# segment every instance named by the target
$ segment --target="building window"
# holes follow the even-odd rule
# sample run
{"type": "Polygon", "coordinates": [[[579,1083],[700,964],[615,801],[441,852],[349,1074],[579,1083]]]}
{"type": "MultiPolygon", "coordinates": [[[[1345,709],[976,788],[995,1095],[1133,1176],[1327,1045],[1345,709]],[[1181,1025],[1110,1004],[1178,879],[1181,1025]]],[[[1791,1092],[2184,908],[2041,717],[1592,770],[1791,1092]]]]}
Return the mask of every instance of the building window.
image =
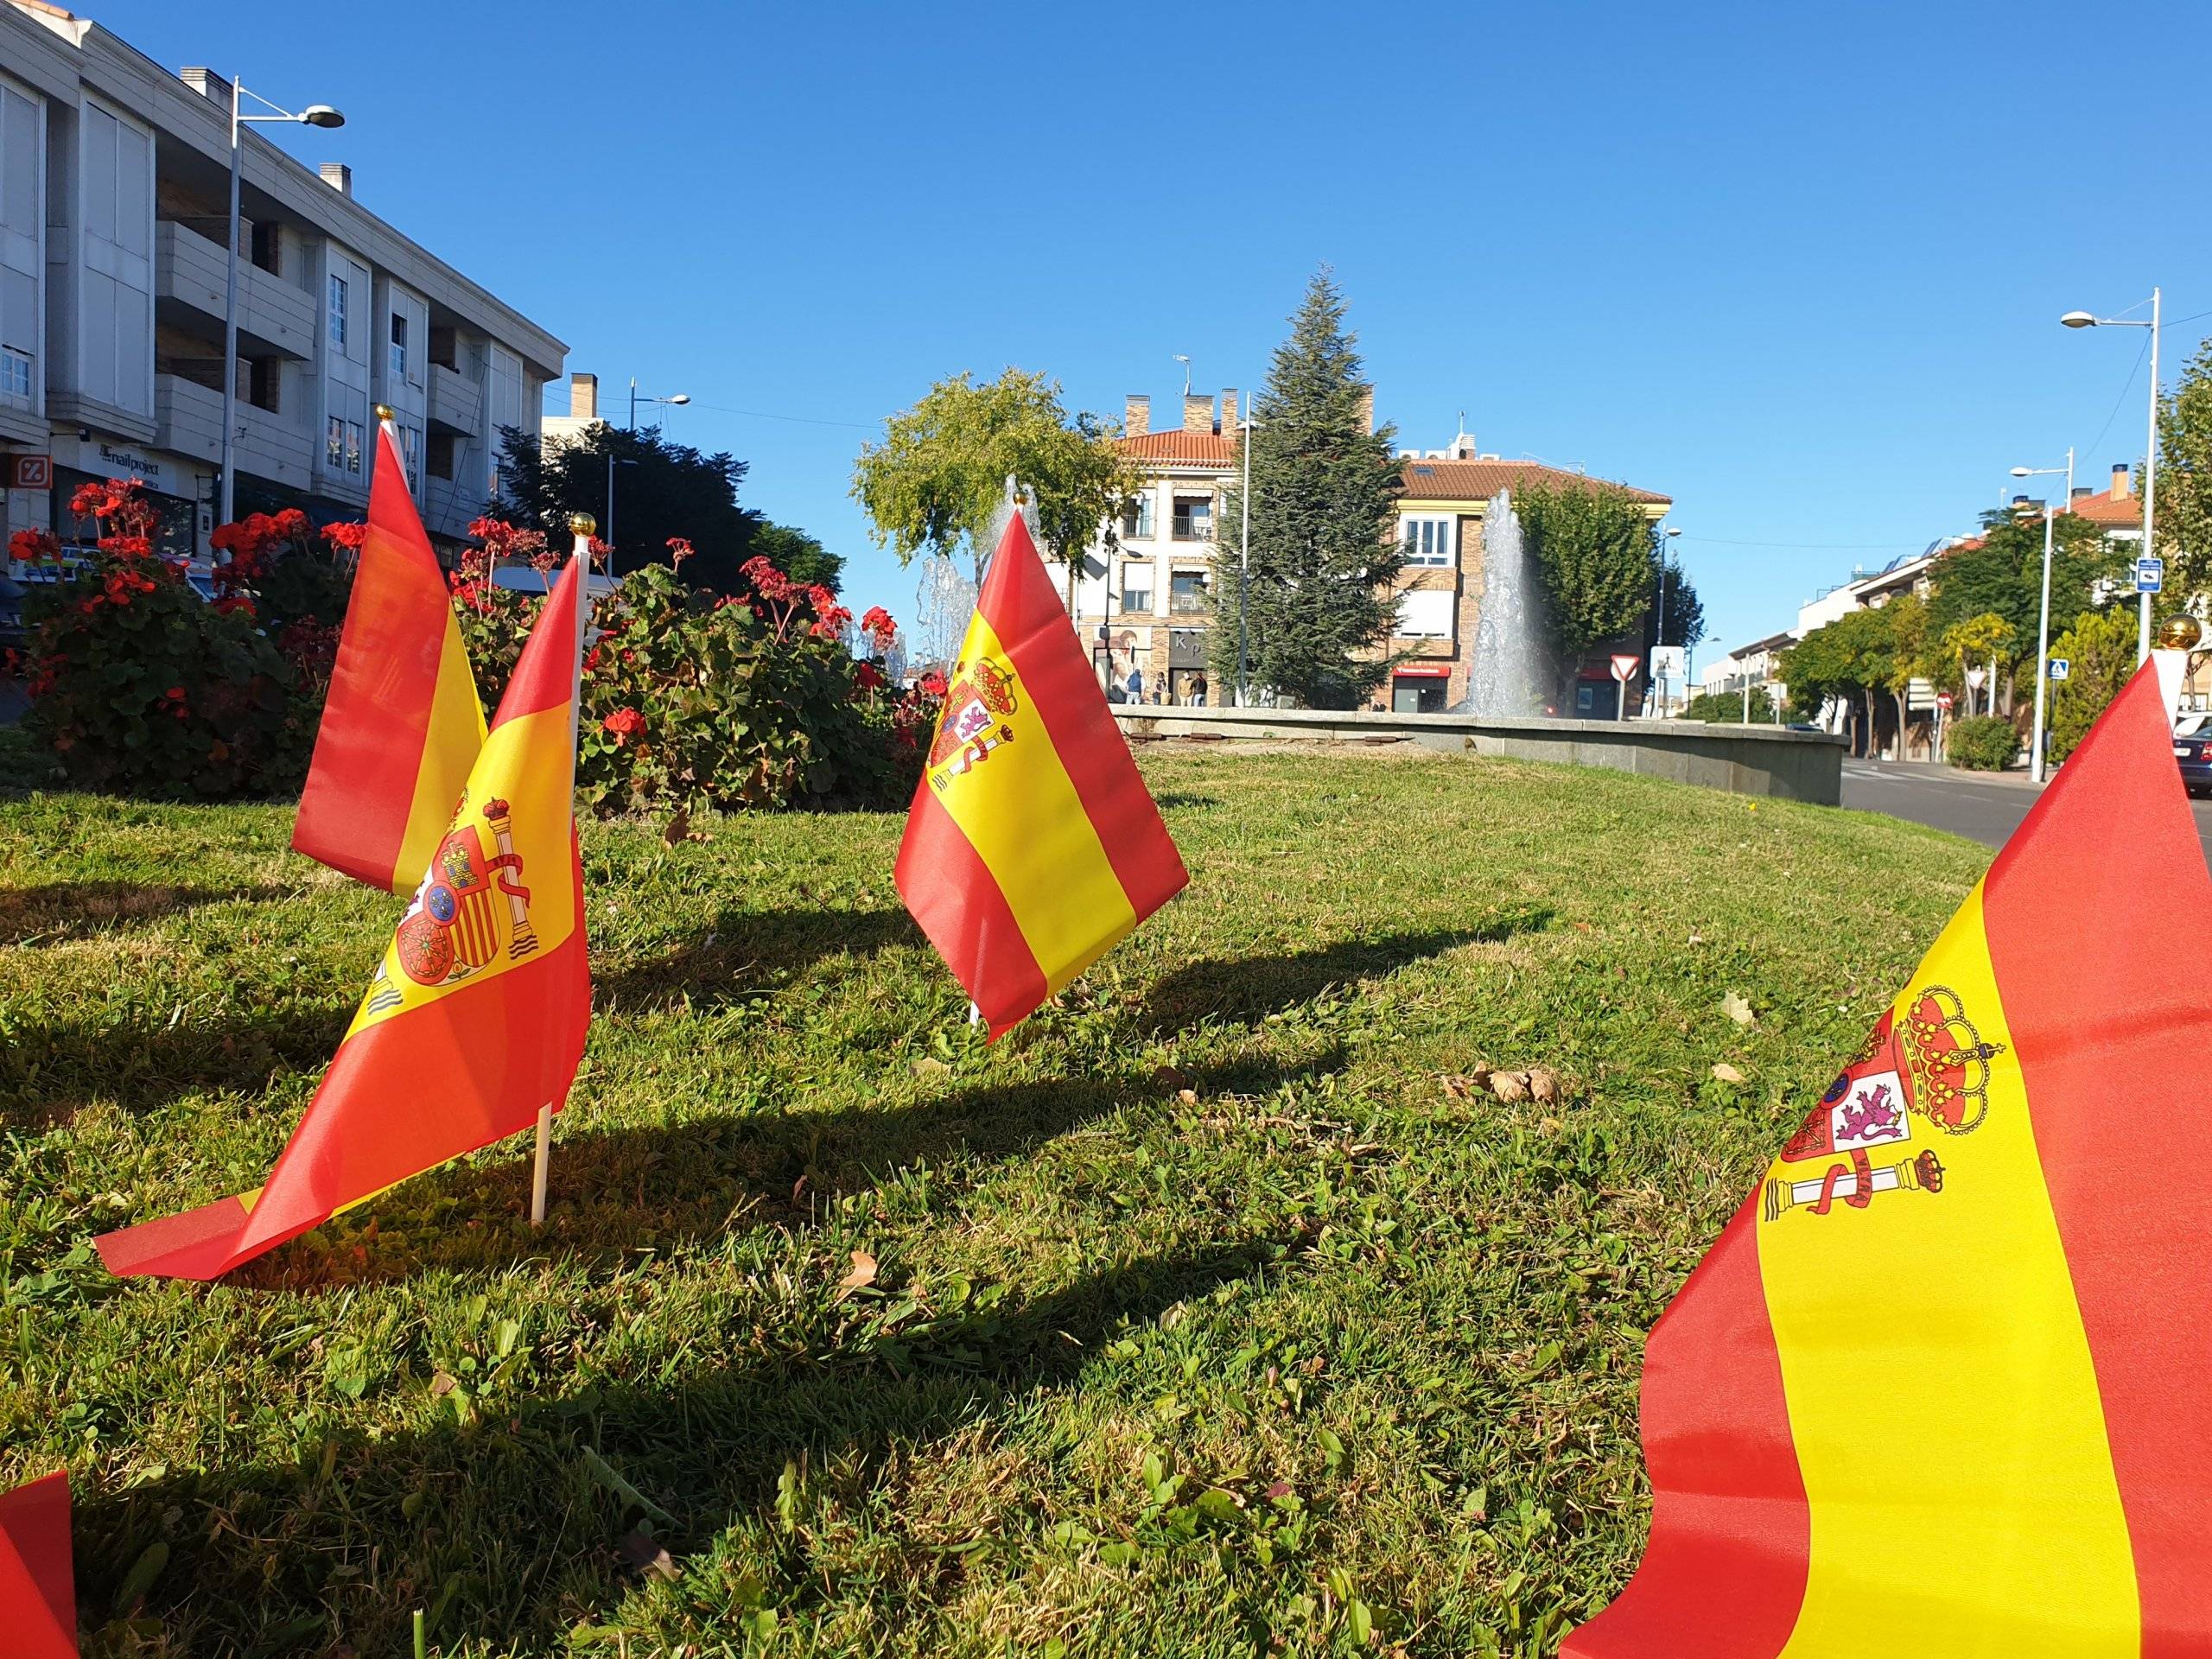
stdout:
{"type": "Polygon", "coordinates": [[[1122,539],[1135,540],[1151,539],[1154,534],[1153,497],[1149,492],[1141,492],[1124,505],[1120,533],[1122,539]]]}
{"type": "Polygon", "coordinates": [[[1212,537],[1212,502],[1211,498],[1177,497],[1173,503],[1173,537],[1178,541],[1211,541],[1212,537]]]}
{"type": "Polygon", "coordinates": [[[342,352],[347,345],[347,319],[348,284],[345,279],[334,276],[329,278],[328,291],[328,327],[330,342],[342,352]]]}
{"type": "Polygon", "coordinates": [[[1408,517],[1402,521],[1402,550],[1406,564],[1432,567],[1448,567],[1453,563],[1453,537],[1454,520],[1451,516],[1408,517]]]}
{"type": "Polygon", "coordinates": [[[345,461],[346,471],[358,476],[363,470],[364,429],[360,423],[346,422],[346,446],[345,461]]]}
{"type": "Polygon", "coordinates": [[[1208,608],[1207,600],[1208,586],[1206,575],[1200,572],[1175,572],[1171,576],[1171,613],[1179,614],[1203,613],[1208,608]]]}
{"type": "Polygon", "coordinates": [[[1411,639],[1452,637],[1455,595],[1447,589],[1411,589],[1400,594],[1397,637],[1411,639]]]}
{"type": "Polygon", "coordinates": [[[336,471],[343,468],[346,447],[346,421],[340,416],[333,414],[327,418],[326,441],[327,446],[326,464],[330,470],[336,471]]]}
{"type": "Polygon", "coordinates": [[[33,359],[30,354],[10,346],[0,346],[0,395],[29,402],[33,397],[33,359]]]}
{"type": "Polygon", "coordinates": [[[398,427],[400,448],[404,470],[410,492],[416,492],[419,478],[419,461],[422,447],[420,429],[411,424],[401,423],[398,427]]]}
{"type": "Polygon", "coordinates": [[[403,315],[394,313],[390,319],[390,367],[391,376],[395,382],[403,382],[407,378],[408,365],[407,340],[407,318],[403,315]]]}
{"type": "Polygon", "coordinates": [[[1149,613],[1153,607],[1153,564],[1149,560],[1125,562],[1122,567],[1122,609],[1125,612],[1149,613]]]}

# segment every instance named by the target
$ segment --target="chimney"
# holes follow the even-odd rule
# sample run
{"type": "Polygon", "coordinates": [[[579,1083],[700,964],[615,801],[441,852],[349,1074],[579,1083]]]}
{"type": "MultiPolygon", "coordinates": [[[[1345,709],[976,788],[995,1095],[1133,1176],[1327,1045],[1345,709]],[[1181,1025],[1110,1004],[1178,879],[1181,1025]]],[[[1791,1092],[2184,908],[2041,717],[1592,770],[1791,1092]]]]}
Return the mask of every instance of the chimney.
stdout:
{"type": "Polygon", "coordinates": [[[1375,430],[1374,407],[1374,388],[1371,384],[1360,387],[1360,409],[1361,428],[1363,433],[1371,435],[1375,430]]]}
{"type": "Polygon", "coordinates": [[[1183,399],[1182,429],[1187,432],[1212,432],[1214,429],[1214,402],[1211,395],[1185,393],[1183,399]]]}
{"type": "Polygon", "coordinates": [[[326,162],[321,164],[318,170],[322,181],[334,189],[340,194],[350,199],[352,195],[352,175],[350,166],[345,163],[326,162]]]}
{"type": "Polygon", "coordinates": [[[2070,491],[2070,500],[2077,502],[2093,494],[2093,486],[2083,485],[2077,485],[2070,491]]]}
{"type": "Polygon", "coordinates": [[[570,417],[588,422],[598,419],[596,375],[592,373],[578,372],[572,374],[569,403],[570,417]]]}
{"type": "Polygon", "coordinates": [[[2112,472],[2111,495],[2116,500],[2128,498],[2132,493],[2132,474],[2130,467],[2124,462],[2113,465],[2112,472]]]}
{"type": "Polygon", "coordinates": [[[1125,400],[1124,435],[1133,437],[1147,435],[1149,429],[1149,395],[1128,395],[1125,400]]]}
{"type": "Polygon", "coordinates": [[[233,97],[230,81],[205,67],[190,66],[180,68],[179,78],[194,90],[228,113],[233,97]]]}
{"type": "Polygon", "coordinates": [[[1221,408],[1219,429],[1224,436],[1234,435],[1236,431],[1239,410],[1238,392],[1235,388],[1229,388],[1221,392],[1221,408]]]}

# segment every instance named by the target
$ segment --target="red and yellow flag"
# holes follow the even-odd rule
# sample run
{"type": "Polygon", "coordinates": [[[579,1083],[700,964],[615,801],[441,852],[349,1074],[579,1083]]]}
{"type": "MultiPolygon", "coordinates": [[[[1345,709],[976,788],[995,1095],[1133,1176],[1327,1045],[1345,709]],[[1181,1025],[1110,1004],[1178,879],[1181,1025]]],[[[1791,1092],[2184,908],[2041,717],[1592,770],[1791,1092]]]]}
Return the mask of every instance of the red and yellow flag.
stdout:
{"type": "Polygon", "coordinates": [[[293,849],[365,883],[396,893],[405,893],[429,857],[486,738],[481,709],[448,588],[410,497],[390,424],[380,423],[365,538],[292,842],[293,849]]]}
{"type": "Polygon", "coordinates": [[[990,566],[961,650],[896,863],[896,882],[906,906],[972,999],[995,1039],[1054,995],[1187,883],[1188,874],[1129,754],[1020,514],[1011,518],[990,566]]]}
{"type": "Polygon", "coordinates": [[[563,1104],[584,1047],[589,1004],[580,863],[572,816],[583,562],[572,561],[541,613],[518,663],[483,749],[325,1078],[263,1188],[186,1213],[109,1234],[96,1241],[105,1263],[115,1274],[212,1279],[403,1180],[531,1125],[541,1106],[563,1104]]]}
{"type": "Polygon", "coordinates": [[[0,1496],[0,1630],[6,1633],[0,1643],[14,1659],[79,1659],[67,1474],[58,1472],[0,1496]]]}
{"type": "Polygon", "coordinates": [[[1573,1659],[1826,1659],[1829,1656],[2177,1656],[2212,1651],[2212,1184],[2190,1176],[2188,1159],[2212,1129],[2211,879],[2174,763],[2158,684],[2145,667],[2067,765],[1681,1291],[1648,1341],[1641,1412],[1655,1511],[1643,1565],[1620,1599],[1564,1644],[1573,1659]]]}

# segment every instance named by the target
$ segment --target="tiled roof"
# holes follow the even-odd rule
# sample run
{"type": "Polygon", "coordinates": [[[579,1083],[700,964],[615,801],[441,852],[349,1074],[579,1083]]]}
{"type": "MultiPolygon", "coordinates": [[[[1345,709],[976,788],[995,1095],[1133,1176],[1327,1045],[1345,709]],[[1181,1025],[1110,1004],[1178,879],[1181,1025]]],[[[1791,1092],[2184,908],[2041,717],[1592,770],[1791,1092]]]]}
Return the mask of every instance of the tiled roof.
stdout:
{"type": "Polygon", "coordinates": [[[2093,524],[2111,528],[2139,528],[2142,521],[2142,498],[2133,493],[2118,496],[2108,491],[2076,498],[2069,505],[2070,512],[2093,524]]]}
{"type": "Polygon", "coordinates": [[[1235,440],[1211,432],[1173,429],[1114,440],[1117,448],[1135,460],[1227,467],[1234,461],[1237,450],[1235,440]]]}
{"type": "Polygon", "coordinates": [[[1402,500],[1487,500],[1503,489],[1523,489],[1540,483],[1567,486],[1586,486],[1625,495],[1632,500],[1652,505],[1672,505],[1667,496],[1530,461],[1407,459],[1403,471],[1405,486],[1402,500]]]}

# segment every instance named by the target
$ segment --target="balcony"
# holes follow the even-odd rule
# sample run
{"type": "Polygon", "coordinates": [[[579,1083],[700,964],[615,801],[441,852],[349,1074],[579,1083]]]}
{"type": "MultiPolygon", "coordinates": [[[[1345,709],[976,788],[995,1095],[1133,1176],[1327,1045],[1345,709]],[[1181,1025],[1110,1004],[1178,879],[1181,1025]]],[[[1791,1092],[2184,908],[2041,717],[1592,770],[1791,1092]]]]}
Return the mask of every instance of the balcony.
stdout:
{"type": "MultiPolygon", "coordinates": [[[[176,220],[161,220],[156,226],[156,298],[157,311],[181,309],[194,314],[187,326],[224,321],[227,264],[222,246],[176,220]]],[[[318,318],[314,301],[299,289],[241,258],[237,326],[248,345],[296,359],[308,359],[316,350],[318,318]]],[[[256,351],[242,349],[242,355],[257,355],[256,351]]]]}
{"type": "MultiPolygon", "coordinates": [[[[158,446],[213,464],[220,462],[223,392],[170,372],[156,375],[155,398],[158,446]]],[[[301,490],[309,486],[311,448],[306,430],[241,398],[236,405],[238,431],[235,444],[237,470],[301,490]]]]}
{"type": "Polygon", "coordinates": [[[1211,519],[1197,519],[1178,517],[1173,524],[1173,540],[1180,543],[1211,543],[1215,537],[1211,519]]]}
{"type": "Polygon", "coordinates": [[[480,433],[483,411],[483,394],[476,384],[454,370],[435,361],[429,367],[428,418],[430,422],[472,436],[480,433]]]}

